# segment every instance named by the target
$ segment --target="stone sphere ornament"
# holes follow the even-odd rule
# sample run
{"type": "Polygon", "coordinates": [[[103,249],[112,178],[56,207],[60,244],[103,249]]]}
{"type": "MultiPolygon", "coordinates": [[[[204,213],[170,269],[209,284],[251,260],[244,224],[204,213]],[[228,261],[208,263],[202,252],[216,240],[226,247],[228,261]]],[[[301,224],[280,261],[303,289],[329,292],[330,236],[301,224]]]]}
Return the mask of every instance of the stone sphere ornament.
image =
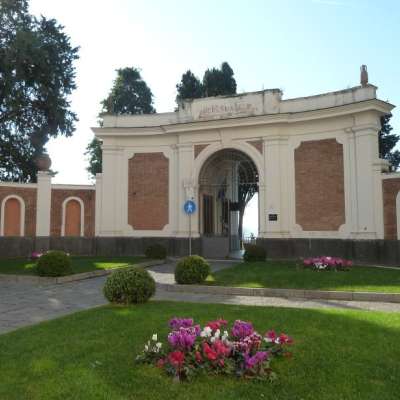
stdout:
{"type": "Polygon", "coordinates": [[[36,160],[36,166],[37,166],[39,171],[47,171],[50,169],[51,165],[51,160],[48,154],[47,153],[43,153],[43,154],[37,157],[36,160]]]}

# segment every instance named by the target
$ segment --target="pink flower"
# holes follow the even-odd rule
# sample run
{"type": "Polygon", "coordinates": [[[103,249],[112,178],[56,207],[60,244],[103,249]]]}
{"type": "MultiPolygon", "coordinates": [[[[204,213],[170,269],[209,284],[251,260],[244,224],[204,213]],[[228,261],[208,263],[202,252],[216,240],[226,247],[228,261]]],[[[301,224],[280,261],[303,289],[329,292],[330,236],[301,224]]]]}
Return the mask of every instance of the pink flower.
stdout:
{"type": "Polygon", "coordinates": [[[253,327],[251,322],[242,321],[240,320],[236,320],[232,328],[232,335],[237,338],[244,338],[251,335],[254,331],[253,327]]]}
{"type": "Polygon", "coordinates": [[[312,259],[308,258],[303,260],[303,265],[306,266],[311,266],[312,264],[312,259]]]}

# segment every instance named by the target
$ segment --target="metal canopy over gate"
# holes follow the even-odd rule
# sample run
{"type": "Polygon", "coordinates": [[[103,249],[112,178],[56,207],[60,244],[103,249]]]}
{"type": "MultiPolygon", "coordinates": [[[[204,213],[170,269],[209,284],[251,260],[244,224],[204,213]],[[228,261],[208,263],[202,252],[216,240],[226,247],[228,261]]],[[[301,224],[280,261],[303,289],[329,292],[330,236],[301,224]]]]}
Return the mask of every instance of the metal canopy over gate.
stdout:
{"type": "Polygon", "coordinates": [[[243,217],[245,206],[258,190],[259,175],[255,164],[249,156],[243,152],[235,149],[223,149],[213,154],[204,164],[200,172],[199,179],[200,230],[202,235],[210,237],[214,236],[227,238],[228,252],[241,249],[243,217]]]}

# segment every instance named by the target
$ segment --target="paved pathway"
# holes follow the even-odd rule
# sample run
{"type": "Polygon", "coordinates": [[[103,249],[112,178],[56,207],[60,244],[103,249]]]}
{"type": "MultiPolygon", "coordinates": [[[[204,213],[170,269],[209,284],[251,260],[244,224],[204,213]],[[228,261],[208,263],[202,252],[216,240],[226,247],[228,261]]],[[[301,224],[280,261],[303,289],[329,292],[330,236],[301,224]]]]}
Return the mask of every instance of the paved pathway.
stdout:
{"type": "MultiPolygon", "coordinates": [[[[91,279],[63,284],[40,286],[33,284],[0,282],[0,334],[25,326],[82,310],[106,304],[105,300],[102,294],[102,289],[106,277],[100,277],[91,279]]],[[[158,289],[155,298],[157,300],[167,300],[187,302],[217,303],[304,308],[333,308],[356,309],[400,312],[400,303],[381,303],[345,301],[321,300],[290,299],[247,296],[220,295],[168,292],[158,289]]],[[[167,264],[163,266],[154,267],[149,270],[159,283],[173,283],[173,264],[167,264]]],[[[231,263],[212,263],[213,270],[229,267],[231,263]]]]}

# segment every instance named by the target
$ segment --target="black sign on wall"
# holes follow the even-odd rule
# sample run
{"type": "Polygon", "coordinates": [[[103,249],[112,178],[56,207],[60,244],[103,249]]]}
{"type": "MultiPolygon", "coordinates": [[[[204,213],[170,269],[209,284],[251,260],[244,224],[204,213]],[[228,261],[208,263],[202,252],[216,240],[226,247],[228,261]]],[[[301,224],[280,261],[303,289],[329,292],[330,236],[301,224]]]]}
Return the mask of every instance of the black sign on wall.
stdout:
{"type": "Polygon", "coordinates": [[[268,214],[268,220],[271,221],[277,221],[278,219],[278,214],[268,214]]]}

